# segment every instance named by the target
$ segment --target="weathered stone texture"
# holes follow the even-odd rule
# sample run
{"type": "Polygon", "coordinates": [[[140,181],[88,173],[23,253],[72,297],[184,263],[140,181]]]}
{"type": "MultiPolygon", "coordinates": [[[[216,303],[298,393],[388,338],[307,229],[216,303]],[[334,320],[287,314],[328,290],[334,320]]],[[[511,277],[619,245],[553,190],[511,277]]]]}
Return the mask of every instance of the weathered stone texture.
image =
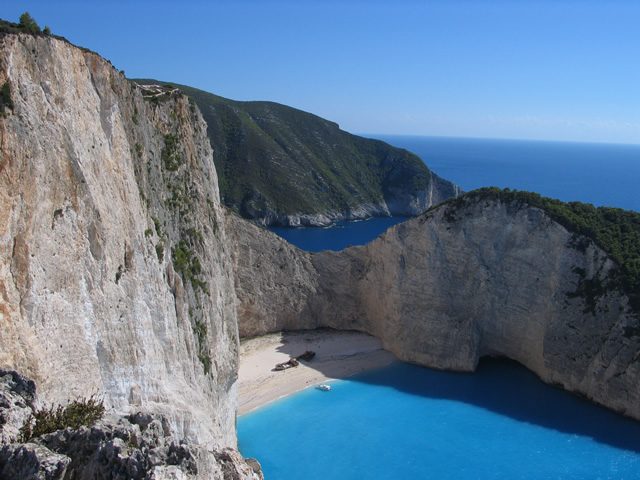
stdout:
{"type": "Polygon", "coordinates": [[[258,227],[230,213],[225,218],[228,237],[231,247],[231,253],[234,264],[235,289],[238,297],[237,308],[239,319],[239,333],[243,338],[281,330],[312,329],[320,325],[317,320],[303,313],[307,307],[311,297],[317,295],[318,277],[312,264],[309,253],[302,251],[266,229],[258,227]]]}
{"type": "Polygon", "coordinates": [[[93,394],[103,398],[107,407],[123,414],[142,410],[164,415],[175,439],[189,438],[217,448],[235,445],[236,380],[238,341],[232,267],[222,219],[216,174],[203,119],[184,95],[145,101],[134,85],[103,58],[48,36],[10,35],[0,38],[0,84],[9,80],[14,107],[0,121],[0,365],[17,370],[36,380],[43,403],[62,403],[93,394]],[[182,240],[188,259],[186,266],[174,268],[172,253],[182,240]],[[169,134],[175,139],[172,159],[166,160],[169,134]]]}
{"type": "Polygon", "coordinates": [[[32,406],[36,399],[36,387],[34,382],[14,371],[0,369],[0,446],[18,441],[20,437],[20,430],[25,423],[31,417],[32,411],[32,406]]]}
{"type": "MultiPolygon", "coordinates": [[[[576,237],[537,208],[494,201],[471,202],[452,216],[445,205],[394,227],[366,246],[351,247],[339,252],[322,252],[311,255],[296,250],[288,255],[289,261],[306,267],[298,271],[297,285],[313,285],[305,290],[288,289],[290,296],[261,294],[278,284],[277,264],[287,263],[282,257],[274,265],[262,260],[259,267],[236,261],[236,278],[252,278],[237,290],[240,305],[250,302],[254,305],[251,313],[239,310],[240,331],[254,335],[296,326],[278,323],[278,312],[295,303],[299,328],[327,327],[365,331],[381,339],[385,347],[403,360],[433,368],[472,371],[482,356],[503,356],[520,362],[550,384],[556,384],[640,420],[640,366],[638,337],[630,334],[638,324],[638,317],[631,312],[626,295],[608,287],[596,300],[579,293],[583,282],[591,280],[606,287],[617,266],[591,241],[585,249],[577,248],[576,237]]],[[[282,242],[263,233],[259,241],[236,245],[237,255],[243,258],[266,258],[282,242]]]]}

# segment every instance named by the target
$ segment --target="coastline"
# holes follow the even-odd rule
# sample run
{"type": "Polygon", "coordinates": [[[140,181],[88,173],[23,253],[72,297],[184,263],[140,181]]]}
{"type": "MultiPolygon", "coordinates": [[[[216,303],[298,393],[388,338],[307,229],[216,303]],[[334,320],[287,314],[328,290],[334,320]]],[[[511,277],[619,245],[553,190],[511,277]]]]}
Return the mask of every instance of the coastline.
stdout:
{"type": "Polygon", "coordinates": [[[383,349],[381,340],[361,332],[321,329],[313,330],[282,332],[240,340],[240,361],[238,387],[238,414],[242,415],[282,397],[317,384],[335,379],[344,378],[363,371],[382,367],[398,360],[394,355],[383,349]],[[276,364],[287,362],[290,358],[299,356],[309,350],[315,352],[314,358],[309,361],[301,360],[299,366],[281,371],[273,371],[276,364]]]}

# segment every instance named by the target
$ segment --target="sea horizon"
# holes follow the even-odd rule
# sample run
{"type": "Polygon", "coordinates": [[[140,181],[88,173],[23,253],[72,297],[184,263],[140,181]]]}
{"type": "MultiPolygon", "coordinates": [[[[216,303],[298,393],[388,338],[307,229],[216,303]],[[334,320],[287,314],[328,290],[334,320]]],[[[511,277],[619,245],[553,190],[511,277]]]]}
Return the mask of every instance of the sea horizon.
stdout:
{"type": "Polygon", "coordinates": [[[581,144],[592,145],[612,145],[625,146],[640,147],[640,142],[636,143],[598,141],[576,140],[538,139],[517,138],[497,137],[483,137],[456,135],[437,135],[415,134],[402,134],[380,133],[376,134],[368,133],[353,133],[351,134],[366,138],[380,140],[384,137],[406,137],[425,138],[440,139],[463,140],[476,140],[499,141],[528,142],[553,143],[581,144]]]}
{"type": "Polygon", "coordinates": [[[560,141],[550,140],[524,140],[463,137],[395,135],[379,135],[374,137],[397,147],[407,149],[421,158],[428,168],[441,177],[456,184],[466,191],[493,186],[528,191],[566,202],[576,201],[600,206],[618,208],[640,212],[640,197],[637,193],[637,185],[640,180],[640,144],[560,141]]]}
{"type": "MultiPolygon", "coordinates": [[[[598,207],[611,207],[640,212],[640,196],[637,192],[637,186],[640,182],[640,145],[625,144],[502,139],[400,135],[379,135],[369,137],[384,141],[394,146],[407,149],[420,157],[431,171],[467,191],[492,186],[536,193],[566,202],[576,201],[598,207]]],[[[361,223],[338,222],[337,228],[323,229],[313,228],[295,229],[274,226],[270,229],[291,243],[305,250],[317,252],[325,249],[339,251],[350,245],[362,245],[374,239],[392,225],[406,219],[402,217],[380,217],[361,223]]]]}

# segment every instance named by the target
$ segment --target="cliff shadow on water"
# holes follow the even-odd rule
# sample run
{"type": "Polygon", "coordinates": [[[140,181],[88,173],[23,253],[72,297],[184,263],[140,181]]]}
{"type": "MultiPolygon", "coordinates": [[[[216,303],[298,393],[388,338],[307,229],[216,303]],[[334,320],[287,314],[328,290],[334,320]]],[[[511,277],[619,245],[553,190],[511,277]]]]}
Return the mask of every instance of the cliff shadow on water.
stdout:
{"type": "Polygon", "coordinates": [[[398,361],[386,367],[361,373],[348,378],[349,381],[391,388],[406,394],[430,399],[464,403],[524,423],[538,426],[546,429],[593,439],[595,442],[624,450],[640,453],[640,423],[594,404],[583,398],[546,384],[517,362],[503,358],[483,357],[474,373],[450,372],[430,369],[398,361]]]}
{"type": "MultiPolygon", "coordinates": [[[[640,453],[640,422],[596,405],[585,398],[544,383],[533,373],[517,362],[504,357],[482,357],[475,372],[457,372],[432,369],[396,360],[384,367],[363,371],[347,377],[346,381],[381,387],[380,392],[390,388],[400,393],[430,400],[451,403],[457,402],[499,415],[523,424],[533,425],[551,431],[588,438],[600,444],[607,445],[618,449],[640,453]]],[[[336,372],[342,367],[336,365],[355,353],[363,345],[357,345],[364,333],[320,328],[314,330],[282,331],[282,344],[276,350],[294,358],[321,345],[316,359],[304,362],[305,366],[314,370],[329,378],[337,378],[336,372]],[[343,343],[337,355],[321,341],[329,336],[343,343]],[[333,363],[325,360],[332,355],[339,361],[333,363]]],[[[486,436],[499,435],[500,428],[496,426],[496,432],[488,432],[486,436]]],[[[424,403],[425,408],[437,407],[438,403],[424,403]]],[[[371,336],[368,349],[378,341],[371,336]]],[[[331,393],[339,395],[339,390],[331,393]]]]}

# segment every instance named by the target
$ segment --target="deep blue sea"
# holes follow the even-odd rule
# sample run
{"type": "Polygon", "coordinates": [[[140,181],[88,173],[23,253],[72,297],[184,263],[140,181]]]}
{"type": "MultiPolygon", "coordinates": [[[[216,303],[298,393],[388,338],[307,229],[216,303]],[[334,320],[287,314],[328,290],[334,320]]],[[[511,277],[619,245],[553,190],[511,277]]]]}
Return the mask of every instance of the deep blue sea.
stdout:
{"type": "MultiPolygon", "coordinates": [[[[568,202],[573,201],[640,211],[640,145],[561,142],[387,135],[365,135],[411,151],[421,157],[430,169],[440,176],[458,185],[466,191],[491,186],[536,192],[542,195],[568,202]]],[[[403,219],[374,219],[354,224],[340,224],[336,229],[273,229],[276,233],[303,249],[311,251],[327,250],[340,250],[350,245],[360,245],[372,240],[394,223],[403,219]]]]}
{"type": "Polygon", "coordinates": [[[393,225],[407,219],[402,217],[382,217],[380,218],[372,218],[364,221],[350,222],[336,222],[336,225],[330,228],[296,228],[274,227],[268,228],[273,232],[302,249],[313,252],[324,250],[339,251],[351,245],[363,245],[374,239],[393,225]]]}
{"type": "Polygon", "coordinates": [[[573,201],[640,211],[640,194],[637,187],[640,180],[640,145],[514,140],[442,137],[378,135],[377,138],[398,147],[404,148],[418,155],[432,171],[467,191],[482,187],[492,186],[537,192],[544,196],[559,199],[566,202],[573,201]]]}
{"type": "Polygon", "coordinates": [[[514,362],[484,359],[474,374],[440,372],[399,362],[386,367],[331,382],[332,390],[328,392],[310,388],[239,417],[238,422],[239,449],[245,457],[254,457],[261,461],[266,480],[433,479],[640,479],[640,423],[627,419],[539,381],[535,376],[514,362]]]}

